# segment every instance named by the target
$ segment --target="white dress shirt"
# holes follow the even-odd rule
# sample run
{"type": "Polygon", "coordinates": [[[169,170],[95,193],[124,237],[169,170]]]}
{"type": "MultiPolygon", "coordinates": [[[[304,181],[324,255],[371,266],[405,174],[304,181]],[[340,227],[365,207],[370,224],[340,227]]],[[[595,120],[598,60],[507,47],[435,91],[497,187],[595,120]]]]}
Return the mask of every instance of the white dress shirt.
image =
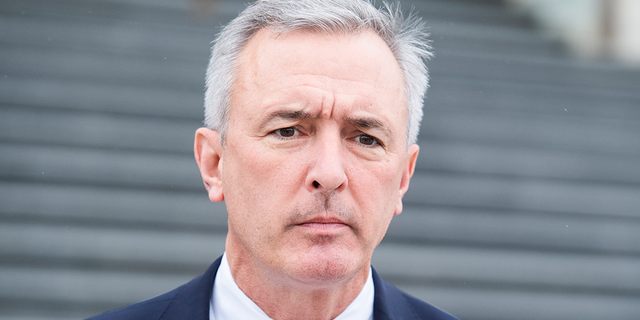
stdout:
{"type": "MultiPolygon", "coordinates": [[[[232,320],[241,319],[272,320],[265,312],[241,291],[233,279],[225,252],[222,258],[221,263],[215,278],[212,297],[210,303],[210,320],[232,320]]],[[[333,320],[373,320],[374,287],[370,269],[366,283],[361,291],[354,301],[337,317],[333,320]]]]}

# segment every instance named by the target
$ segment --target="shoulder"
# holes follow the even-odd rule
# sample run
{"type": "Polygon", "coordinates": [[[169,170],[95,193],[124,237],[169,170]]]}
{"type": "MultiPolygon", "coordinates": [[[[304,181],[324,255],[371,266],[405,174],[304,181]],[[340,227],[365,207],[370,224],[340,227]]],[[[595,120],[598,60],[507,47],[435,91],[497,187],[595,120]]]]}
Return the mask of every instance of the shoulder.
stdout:
{"type": "Polygon", "coordinates": [[[407,294],[380,278],[374,269],[373,274],[375,290],[374,307],[374,320],[396,319],[427,320],[458,320],[455,317],[441,310],[434,306],[412,296],[407,294]]]}
{"type": "Polygon", "coordinates": [[[89,320],[98,320],[119,319],[128,320],[126,319],[147,320],[155,320],[159,319],[174,299],[184,286],[184,285],[171,291],[156,297],[130,305],[126,307],[106,312],[97,316],[86,319],[89,320]]]}
{"type": "Polygon", "coordinates": [[[405,293],[401,291],[400,292],[411,306],[413,306],[417,319],[442,320],[458,320],[454,316],[434,306],[416,298],[405,293]]]}
{"type": "Polygon", "coordinates": [[[213,285],[218,268],[220,264],[221,258],[218,258],[209,268],[205,273],[195,278],[189,282],[171,291],[151,299],[144,301],[119,309],[107,312],[95,317],[89,318],[89,320],[107,320],[111,319],[136,320],[161,320],[178,319],[201,320],[208,320],[209,316],[209,306],[213,285]]]}

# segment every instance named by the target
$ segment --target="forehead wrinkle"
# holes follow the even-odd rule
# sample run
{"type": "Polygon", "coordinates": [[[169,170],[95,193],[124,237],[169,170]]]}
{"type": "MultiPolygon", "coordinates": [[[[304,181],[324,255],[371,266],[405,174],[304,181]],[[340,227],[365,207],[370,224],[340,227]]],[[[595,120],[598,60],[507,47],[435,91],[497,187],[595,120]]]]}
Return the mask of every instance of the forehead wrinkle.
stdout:
{"type": "Polygon", "coordinates": [[[318,111],[312,114],[307,112],[308,118],[313,116],[317,117],[321,117],[325,116],[329,118],[332,117],[335,109],[336,95],[335,86],[327,85],[328,81],[324,81],[320,83],[305,82],[297,83],[292,85],[283,87],[275,92],[280,92],[285,89],[288,93],[288,97],[280,97],[280,99],[285,100],[301,95],[302,95],[304,99],[298,98],[298,101],[304,100],[305,110],[311,109],[312,110],[318,109],[318,111]]]}
{"type": "Polygon", "coordinates": [[[324,91],[342,94],[355,94],[359,95],[368,94],[375,92],[377,87],[370,83],[344,78],[338,78],[325,75],[304,73],[291,74],[296,80],[292,86],[304,86],[319,89],[324,91]],[[349,90],[349,89],[357,88],[358,93],[354,93],[353,90],[349,90]],[[322,82],[317,80],[322,79],[322,82]],[[298,79],[302,79],[302,81],[298,80],[298,79]]]}

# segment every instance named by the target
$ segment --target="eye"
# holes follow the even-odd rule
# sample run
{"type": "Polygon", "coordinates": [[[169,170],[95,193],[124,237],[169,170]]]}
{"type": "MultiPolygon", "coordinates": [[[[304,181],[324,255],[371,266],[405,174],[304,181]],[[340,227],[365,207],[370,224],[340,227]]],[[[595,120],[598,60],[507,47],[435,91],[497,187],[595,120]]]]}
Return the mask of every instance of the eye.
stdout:
{"type": "Polygon", "coordinates": [[[360,135],[356,137],[356,141],[366,146],[372,146],[379,143],[376,138],[373,137],[368,135],[360,135]]]}
{"type": "Polygon", "coordinates": [[[286,127],[288,128],[283,128],[275,130],[274,132],[278,135],[282,137],[292,137],[296,135],[297,131],[298,130],[293,127],[286,127]]]}

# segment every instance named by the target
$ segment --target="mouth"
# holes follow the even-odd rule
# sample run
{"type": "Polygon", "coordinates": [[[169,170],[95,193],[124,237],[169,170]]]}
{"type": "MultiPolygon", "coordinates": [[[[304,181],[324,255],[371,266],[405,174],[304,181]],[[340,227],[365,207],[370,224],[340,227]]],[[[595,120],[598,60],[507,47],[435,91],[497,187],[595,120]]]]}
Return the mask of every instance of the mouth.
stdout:
{"type": "Polygon", "coordinates": [[[317,217],[312,219],[306,220],[300,223],[296,224],[297,226],[313,230],[320,231],[330,231],[339,229],[347,227],[351,227],[342,220],[337,218],[321,217],[317,217]]]}

